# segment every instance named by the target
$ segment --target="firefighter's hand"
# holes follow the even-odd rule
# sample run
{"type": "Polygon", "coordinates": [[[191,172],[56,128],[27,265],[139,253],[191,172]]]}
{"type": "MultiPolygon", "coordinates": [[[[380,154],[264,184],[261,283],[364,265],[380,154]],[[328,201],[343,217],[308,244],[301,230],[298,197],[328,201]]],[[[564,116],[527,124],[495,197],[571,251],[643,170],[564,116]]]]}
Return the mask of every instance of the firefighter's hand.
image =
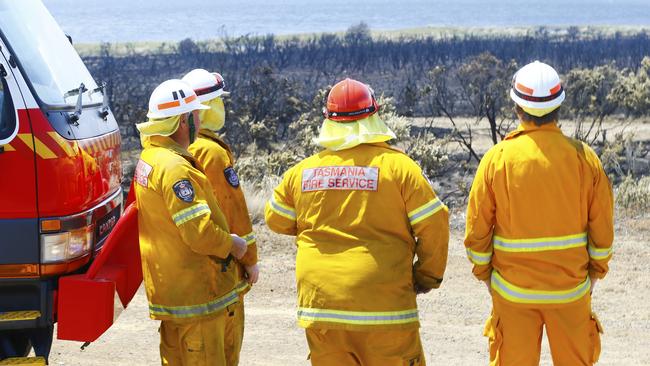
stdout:
{"type": "Polygon", "coordinates": [[[590,286],[590,294],[592,294],[596,284],[598,280],[598,279],[594,277],[595,278],[590,278],[591,285],[590,286]]]}
{"type": "Polygon", "coordinates": [[[256,264],[249,266],[245,266],[245,269],[248,283],[252,285],[256,283],[258,281],[259,275],[259,269],[257,264],[256,264]]]}
{"type": "Polygon", "coordinates": [[[230,253],[237,259],[241,259],[245,254],[247,250],[247,246],[246,241],[235,234],[231,234],[232,240],[232,247],[230,253]]]}
{"type": "Polygon", "coordinates": [[[425,294],[431,291],[433,289],[424,287],[416,283],[414,285],[414,290],[416,294],[417,295],[421,294],[425,294]]]}

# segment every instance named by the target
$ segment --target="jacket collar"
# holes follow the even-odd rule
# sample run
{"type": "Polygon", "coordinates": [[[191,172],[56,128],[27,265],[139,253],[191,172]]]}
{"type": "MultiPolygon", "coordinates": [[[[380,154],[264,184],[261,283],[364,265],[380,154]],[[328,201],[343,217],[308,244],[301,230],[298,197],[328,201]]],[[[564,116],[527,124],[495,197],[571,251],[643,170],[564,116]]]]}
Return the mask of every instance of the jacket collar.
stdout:
{"type": "Polygon", "coordinates": [[[562,133],[562,132],[557,123],[557,122],[550,123],[539,126],[533,123],[529,122],[524,122],[522,120],[516,130],[509,133],[505,138],[507,140],[515,137],[521,134],[533,132],[538,131],[546,131],[562,133]]]}
{"type": "Polygon", "coordinates": [[[141,138],[143,147],[145,148],[152,147],[158,147],[165,148],[174,152],[177,154],[189,159],[193,161],[194,159],[192,155],[185,149],[169,137],[163,136],[155,135],[153,136],[144,136],[141,138]]]}
{"type": "MultiPolygon", "coordinates": [[[[405,154],[404,150],[401,149],[396,146],[388,144],[387,142],[378,142],[374,143],[363,143],[354,147],[349,149],[340,150],[337,152],[342,152],[355,149],[356,148],[364,147],[369,146],[373,146],[387,149],[396,151],[405,154]]],[[[328,150],[330,149],[321,150],[324,152],[334,152],[336,151],[328,150]]]]}
{"type": "Polygon", "coordinates": [[[213,141],[220,145],[223,148],[227,151],[229,155],[231,160],[233,159],[232,156],[232,150],[218,134],[210,130],[205,129],[201,129],[199,132],[199,136],[213,141]]]}
{"type": "Polygon", "coordinates": [[[213,131],[206,129],[200,129],[199,134],[201,136],[217,141],[223,141],[219,135],[213,131]]]}

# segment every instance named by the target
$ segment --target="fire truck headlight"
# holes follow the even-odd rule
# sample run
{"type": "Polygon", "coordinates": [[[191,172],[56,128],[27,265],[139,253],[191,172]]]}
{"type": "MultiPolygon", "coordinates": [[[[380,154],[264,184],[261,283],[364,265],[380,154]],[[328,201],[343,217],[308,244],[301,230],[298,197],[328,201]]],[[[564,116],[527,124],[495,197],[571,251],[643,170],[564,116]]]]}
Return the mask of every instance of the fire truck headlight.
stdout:
{"type": "Polygon", "coordinates": [[[58,233],[41,235],[41,263],[48,263],[64,261],[77,258],[90,252],[92,245],[94,230],[93,225],[70,231],[58,233]]]}
{"type": "Polygon", "coordinates": [[[68,247],[67,259],[70,259],[81,256],[90,252],[93,236],[93,226],[88,226],[88,227],[73,231],[71,231],[70,241],[68,247]]]}
{"type": "Polygon", "coordinates": [[[70,232],[63,232],[61,233],[41,235],[41,263],[62,261],[66,260],[67,247],[70,240],[70,232]]]}

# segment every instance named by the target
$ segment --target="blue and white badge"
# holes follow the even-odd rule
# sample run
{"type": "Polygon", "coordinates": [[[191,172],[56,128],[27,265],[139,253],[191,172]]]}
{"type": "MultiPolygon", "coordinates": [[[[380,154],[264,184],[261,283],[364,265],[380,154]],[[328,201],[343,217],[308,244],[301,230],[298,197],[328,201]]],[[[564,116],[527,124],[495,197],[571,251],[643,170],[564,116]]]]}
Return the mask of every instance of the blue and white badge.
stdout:
{"type": "Polygon", "coordinates": [[[189,203],[193,201],[195,197],[195,193],[192,185],[190,181],[185,179],[177,182],[173,185],[173,189],[177,197],[181,200],[189,203]]]}
{"type": "Polygon", "coordinates": [[[239,187],[240,183],[238,176],[233,167],[229,167],[224,170],[224,174],[227,181],[231,186],[235,188],[239,187]]]}

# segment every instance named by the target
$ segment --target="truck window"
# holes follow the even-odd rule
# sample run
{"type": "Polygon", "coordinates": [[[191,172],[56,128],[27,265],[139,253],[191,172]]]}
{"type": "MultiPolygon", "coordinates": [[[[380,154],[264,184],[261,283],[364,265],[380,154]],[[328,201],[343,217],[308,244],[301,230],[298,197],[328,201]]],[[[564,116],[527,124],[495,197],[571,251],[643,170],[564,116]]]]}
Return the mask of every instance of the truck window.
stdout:
{"type": "MultiPolygon", "coordinates": [[[[41,2],[34,0],[24,0],[16,1],[0,0],[0,30],[5,41],[12,50],[28,81],[41,101],[48,105],[74,105],[77,99],[76,95],[65,98],[66,92],[78,89],[82,82],[88,91],[96,89],[97,85],[85,66],[83,62],[63,32],[41,2]]],[[[83,96],[84,104],[102,103],[102,93],[94,93],[86,92],[83,96]]]]}
{"type": "Polygon", "coordinates": [[[16,123],[16,115],[14,109],[12,100],[7,83],[5,78],[0,77],[3,80],[0,84],[0,146],[2,143],[2,141],[10,137],[13,133],[15,129],[16,123]]]}

